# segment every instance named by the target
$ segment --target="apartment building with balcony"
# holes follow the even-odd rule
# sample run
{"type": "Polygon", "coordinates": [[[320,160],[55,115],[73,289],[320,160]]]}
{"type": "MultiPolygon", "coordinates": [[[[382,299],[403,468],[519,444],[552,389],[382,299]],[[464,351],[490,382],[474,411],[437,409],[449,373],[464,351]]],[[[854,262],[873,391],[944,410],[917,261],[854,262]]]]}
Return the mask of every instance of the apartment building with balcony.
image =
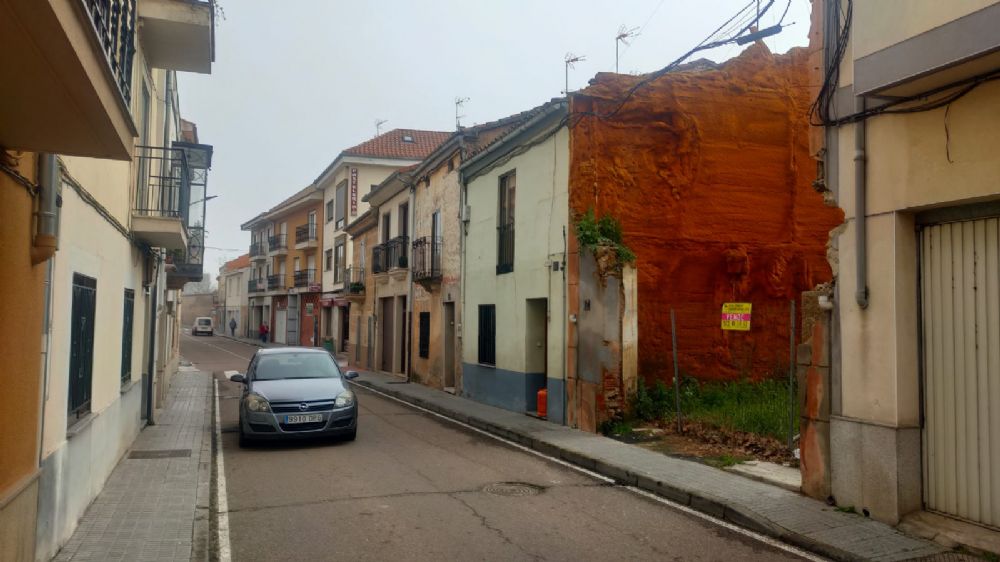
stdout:
{"type": "Polygon", "coordinates": [[[345,228],[368,210],[368,204],[363,197],[397,169],[417,164],[450,135],[444,132],[404,129],[394,129],[365,142],[341,151],[331,164],[318,176],[314,183],[324,193],[323,254],[323,291],[321,325],[322,339],[332,342],[337,352],[348,351],[350,332],[351,302],[346,298],[348,285],[346,275],[347,264],[354,263],[353,248],[345,228]]]}
{"type": "Polygon", "coordinates": [[[349,326],[351,346],[348,352],[348,359],[351,364],[367,370],[374,370],[376,365],[375,352],[375,305],[376,293],[373,270],[372,249],[379,245],[378,215],[370,208],[345,228],[352,247],[352,261],[345,270],[345,298],[350,304],[349,326]]]}
{"type": "Polygon", "coordinates": [[[211,149],[190,136],[185,140],[179,117],[175,73],[181,71],[209,72],[214,53],[213,3],[172,0],[117,0],[74,2],[3,0],[0,4],[0,44],[18,63],[0,67],[0,156],[0,185],[7,194],[0,226],[0,245],[6,249],[0,294],[6,295],[0,352],[8,366],[0,376],[0,421],[19,430],[5,432],[0,443],[0,559],[48,559],[58,550],[152,412],[158,390],[168,384],[163,376],[176,356],[179,303],[174,288],[191,275],[201,247],[186,227],[205,224],[190,191],[195,182],[204,190],[211,149]],[[169,168],[185,177],[164,190],[155,184],[169,168]],[[146,166],[155,151],[160,163],[146,166]],[[175,140],[192,146],[178,149],[175,140]]]}
{"type": "Polygon", "coordinates": [[[1000,137],[1000,1],[949,2],[913,0],[890,10],[878,2],[828,0],[814,4],[813,37],[821,39],[813,84],[822,84],[815,120],[823,121],[812,149],[825,160],[816,184],[827,188],[844,212],[845,224],[833,232],[834,302],[829,363],[810,373],[822,414],[803,422],[803,437],[816,444],[810,478],[818,478],[839,505],[853,505],[885,523],[940,521],[935,529],[955,542],[989,531],[995,546],[1000,535],[1000,314],[1000,164],[996,151],[1000,137]]]}
{"type": "Polygon", "coordinates": [[[251,332],[255,334],[262,323],[268,325],[270,341],[290,345],[319,346],[319,303],[322,287],[322,275],[320,264],[324,233],[321,226],[323,219],[323,192],[311,184],[285,200],[242,225],[242,230],[251,232],[251,244],[249,252],[250,274],[247,283],[248,299],[248,322],[251,332]]]}
{"type": "MultiPolygon", "coordinates": [[[[412,204],[409,186],[412,179],[408,172],[412,167],[393,173],[363,198],[369,205],[372,219],[375,223],[375,245],[370,247],[367,263],[371,271],[371,314],[374,331],[364,344],[372,350],[374,359],[373,370],[402,375],[407,374],[410,357],[408,342],[410,318],[410,247],[412,216],[412,204]]],[[[360,323],[355,320],[355,331],[360,323]]]]}

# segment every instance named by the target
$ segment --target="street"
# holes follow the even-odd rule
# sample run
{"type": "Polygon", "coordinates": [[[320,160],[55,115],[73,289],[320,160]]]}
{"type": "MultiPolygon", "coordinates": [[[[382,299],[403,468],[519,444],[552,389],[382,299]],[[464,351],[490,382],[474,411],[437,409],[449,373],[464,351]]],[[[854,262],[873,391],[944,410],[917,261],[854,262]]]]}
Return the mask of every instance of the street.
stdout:
{"type": "Polygon", "coordinates": [[[634,559],[713,560],[799,560],[800,556],[670,507],[662,503],[363,389],[356,389],[361,407],[358,440],[351,443],[317,442],[260,445],[247,449],[238,448],[236,430],[239,386],[223,378],[223,370],[244,370],[256,347],[219,337],[183,337],[181,354],[203,372],[211,372],[219,380],[220,412],[232,560],[325,559],[603,560],[634,559]]]}

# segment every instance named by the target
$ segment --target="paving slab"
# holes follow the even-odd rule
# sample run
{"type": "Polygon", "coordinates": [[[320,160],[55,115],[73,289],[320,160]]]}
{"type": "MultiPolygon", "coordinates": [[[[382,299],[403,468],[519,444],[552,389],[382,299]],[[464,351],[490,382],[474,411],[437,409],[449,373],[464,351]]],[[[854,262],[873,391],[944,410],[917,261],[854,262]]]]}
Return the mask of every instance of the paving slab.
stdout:
{"type": "Polygon", "coordinates": [[[183,367],[174,377],[164,408],[156,413],[157,424],[145,427],[106,482],[104,488],[87,510],[73,535],[56,556],[55,561],[150,560],[206,560],[208,555],[208,488],[210,483],[212,390],[210,374],[183,367]]]}
{"type": "Polygon", "coordinates": [[[946,553],[946,549],[932,542],[908,536],[885,524],[854,514],[841,513],[823,503],[789,490],[695,462],[668,456],[597,435],[558,425],[529,416],[491,406],[384,374],[362,371],[355,384],[364,386],[601,474],[623,484],[635,486],[703,512],[836,560],[908,560],[946,553]]]}

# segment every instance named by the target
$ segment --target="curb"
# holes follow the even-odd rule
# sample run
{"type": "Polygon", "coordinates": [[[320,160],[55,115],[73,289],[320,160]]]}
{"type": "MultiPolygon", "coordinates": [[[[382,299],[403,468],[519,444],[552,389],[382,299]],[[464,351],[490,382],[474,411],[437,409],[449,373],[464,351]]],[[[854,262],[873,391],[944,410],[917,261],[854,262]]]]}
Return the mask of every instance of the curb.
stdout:
{"type": "Polygon", "coordinates": [[[593,458],[533,437],[529,434],[488,422],[413,396],[363,380],[354,380],[353,384],[373,389],[403,401],[456,420],[529,448],[543,454],[554,457],[610,478],[621,484],[635,487],[733,524],[825,557],[842,562],[856,562],[864,560],[854,554],[829,544],[823,543],[777,524],[760,514],[740,506],[727,504],[725,499],[717,497],[702,490],[687,489],[640,473],[633,468],[593,458]]]}
{"type": "Polygon", "coordinates": [[[212,468],[214,456],[213,444],[214,412],[214,388],[210,388],[207,394],[206,415],[209,416],[204,425],[199,460],[194,526],[192,541],[192,561],[206,562],[210,561],[211,543],[210,529],[212,468]]]}

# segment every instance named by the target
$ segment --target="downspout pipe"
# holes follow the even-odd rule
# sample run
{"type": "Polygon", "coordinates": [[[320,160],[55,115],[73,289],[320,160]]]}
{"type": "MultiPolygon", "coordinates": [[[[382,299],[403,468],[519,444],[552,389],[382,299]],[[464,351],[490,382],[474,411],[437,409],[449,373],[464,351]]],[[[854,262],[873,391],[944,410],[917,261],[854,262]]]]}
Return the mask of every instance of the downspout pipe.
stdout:
{"type": "Polygon", "coordinates": [[[37,229],[30,252],[32,264],[37,265],[44,262],[53,256],[57,247],[58,209],[58,189],[61,177],[58,161],[56,155],[46,153],[40,155],[39,166],[39,185],[40,183],[37,229]]]}
{"type": "MultiPolygon", "coordinates": [[[[861,309],[866,309],[869,305],[867,261],[866,204],[866,158],[866,125],[864,120],[860,120],[854,124],[855,142],[854,167],[855,207],[855,216],[856,230],[855,234],[856,250],[856,302],[861,309]]],[[[864,96],[856,96],[855,101],[855,113],[861,113],[865,110],[866,102],[864,96]]]]}
{"type": "Polygon", "coordinates": [[[415,193],[416,187],[419,182],[415,178],[410,180],[407,225],[407,246],[406,250],[408,257],[407,267],[408,293],[405,312],[407,325],[406,348],[405,358],[406,364],[406,383],[412,382],[412,358],[413,336],[412,324],[413,292],[413,279],[412,264],[413,260],[412,251],[412,236],[415,231],[415,226],[413,222],[415,217],[415,193]]]}

